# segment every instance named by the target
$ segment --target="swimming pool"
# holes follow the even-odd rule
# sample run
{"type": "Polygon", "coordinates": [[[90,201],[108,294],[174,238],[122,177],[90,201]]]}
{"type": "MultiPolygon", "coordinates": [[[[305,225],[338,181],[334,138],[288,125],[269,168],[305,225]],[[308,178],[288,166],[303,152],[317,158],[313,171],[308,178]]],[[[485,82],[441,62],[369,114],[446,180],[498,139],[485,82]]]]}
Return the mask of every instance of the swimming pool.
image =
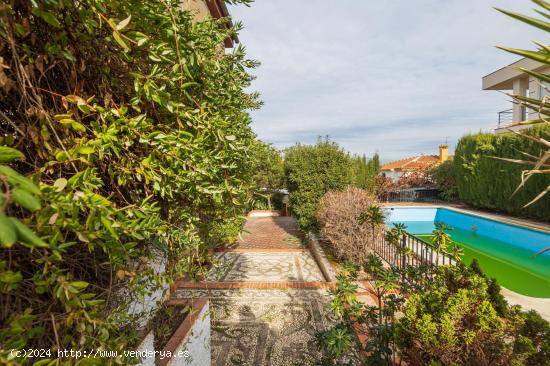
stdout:
{"type": "Polygon", "coordinates": [[[391,207],[385,209],[387,224],[404,223],[409,233],[424,239],[429,239],[433,230],[435,222],[442,222],[451,226],[452,230],[448,232],[453,240],[464,250],[463,261],[468,264],[475,258],[488,276],[496,278],[503,287],[523,295],[542,298],[550,298],[550,251],[536,257],[532,255],[550,246],[550,233],[539,231],[449,209],[432,207],[391,207]]]}

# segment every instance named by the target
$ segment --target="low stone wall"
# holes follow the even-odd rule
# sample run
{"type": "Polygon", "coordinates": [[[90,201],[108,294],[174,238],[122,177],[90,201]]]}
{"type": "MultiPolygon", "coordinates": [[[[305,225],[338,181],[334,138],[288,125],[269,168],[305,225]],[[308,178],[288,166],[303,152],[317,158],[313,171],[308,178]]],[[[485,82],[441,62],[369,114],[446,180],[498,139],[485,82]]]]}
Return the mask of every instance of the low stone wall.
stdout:
{"type": "Polygon", "coordinates": [[[163,350],[154,350],[154,336],[152,331],[148,333],[136,351],[148,356],[142,359],[141,366],[151,366],[155,365],[155,353],[173,356],[160,359],[158,365],[163,366],[209,366],[211,363],[211,343],[210,345],[211,333],[209,301],[205,297],[191,300],[170,300],[167,305],[181,305],[186,304],[191,305],[191,311],[189,314],[179,326],[165,346],[163,350]]]}
{"type": "Polygon", "coordinates": [[[281,216],[281,212],[277,210],[253,210],[249,212],[247,216],[250,217],[264,217],[281,216]]]}
{"type": "Polygon", "coordinates": [[[309,232],[308,235],[308,242],[310,250],[316,261],[326,281],[331,282],[336,282],[336,276],[334,270],[331,265],[320,245],[317,237],[313,233],[309,232]]]}
{"type": "MultiPolygon", "coordinates": [[[[141,299],[134,299],[129,305],[129,314],[134,315],[139,315],[139,325],[140,329],[145,328],[147,324],[154,315],[157,310],[159,305],[167,299],[169,291],[169,284],[164,284],[156,287],[152,292],[147,294],[141,299]]],[[[159,251],[153,258],[148,261],[147,267],[153,269],[156,275],[161,275],[165,273],[168,260],[166,254],[159,251]]]]}

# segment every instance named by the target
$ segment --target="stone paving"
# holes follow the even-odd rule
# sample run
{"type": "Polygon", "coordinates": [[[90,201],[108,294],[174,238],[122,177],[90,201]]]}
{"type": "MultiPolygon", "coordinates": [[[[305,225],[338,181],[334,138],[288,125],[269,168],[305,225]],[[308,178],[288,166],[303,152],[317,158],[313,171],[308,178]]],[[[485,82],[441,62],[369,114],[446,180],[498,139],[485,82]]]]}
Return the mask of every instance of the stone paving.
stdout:
{"type": "Polygon", "coordinates": [[[309,252],[277,252],[273,253],[265,252],[226,252],[222,253],[216,253],[216,257],[220,261],[220,265],[212,271],[208,277],[208,281],[255,281],[259,282],[264,281],[269,282],[284,281],[323,281],[324,278],[317,264],[309,252]]]}
{"type": "Polygon", "coordinates": [[[290,217],[255,217],[247,219],[242,237],[233,247],[215,254],[219,261],[211,271],[206,281],[195,283],[184,281],[177,282],[173,288],[172,296],[177,299],[209,297],[212,320],[212,365],[219,366],[242,365],[268,365],[273,366],[314,365],[319,356],[315,342],[315,334],[328,326],[331,321],[327,306],[330,300],[326,290],[334,284],[326,282],[312,255],[303,244],[294,219],[290,217]]]}
{"type": "Polygon", "coordinates": [[[212,365],[218,366],[239,365],[270,365],[274,366],[313,365],[319,356],[315,343],[315,334],[329,325],[330,319],[326,308],[328,299],[325,290],[315,289],[270,289],[260,290],[256,289],[206,290],[185,289],[176,291],[175,297],[209,297],[211,306],[212,328],[212,365]]]}

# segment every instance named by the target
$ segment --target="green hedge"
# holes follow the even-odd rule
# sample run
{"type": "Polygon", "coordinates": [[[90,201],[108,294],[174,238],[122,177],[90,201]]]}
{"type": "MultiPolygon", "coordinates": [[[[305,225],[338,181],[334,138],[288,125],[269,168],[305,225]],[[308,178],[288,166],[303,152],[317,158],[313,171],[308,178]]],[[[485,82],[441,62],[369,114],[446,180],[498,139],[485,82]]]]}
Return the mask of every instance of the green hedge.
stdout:
{"type": "MultiPolygon", "coordinates": [[[[544,197],[530,206],[522,208],[550,184],[550,174],[533,176],[516,195],[511,196],[521,180],[521,172],[529,166],[493,159],[492,156],[515,159],[526,159],[522,152],[539,157],[543,151],[542,145],[516,134],[511,133],[494,135],[494,134],[484,133],[464,136],[458,143],[454,163],[458,193],[461,201],[477,207],[496,210],[515,215],[524,216],[550,221],[550,194],[544,197]]],[[[527,133],[534,136],[548,136],[550,132],[550,126],[537,126],[529,129],[527,133]]]]}

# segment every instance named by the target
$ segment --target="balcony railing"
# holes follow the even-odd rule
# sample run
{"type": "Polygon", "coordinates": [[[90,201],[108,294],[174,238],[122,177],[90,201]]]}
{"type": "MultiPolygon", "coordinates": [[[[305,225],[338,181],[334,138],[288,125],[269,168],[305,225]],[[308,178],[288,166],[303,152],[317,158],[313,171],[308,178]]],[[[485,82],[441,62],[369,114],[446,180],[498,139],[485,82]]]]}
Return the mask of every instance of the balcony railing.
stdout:
{"type": "MultiPolygon", "coordinates": [[[[513,114],[513,109],[509,109],[499,112],[498,113],[498,128],[502,128],[510,125],[515,122],[520,122],[518,121],[514,121],[513,114]]],[[[527,109],[525,106],[521,106],[521,114],[520,121],[525,121],[529,119],[529,114],[527,109]]]]}
{"type": "Polygon", "coordinates": [[[510,124],[513,122],[513,109],[509,109],[499,112],[498,113],[498,128],[500,128],[510,124]]]}

